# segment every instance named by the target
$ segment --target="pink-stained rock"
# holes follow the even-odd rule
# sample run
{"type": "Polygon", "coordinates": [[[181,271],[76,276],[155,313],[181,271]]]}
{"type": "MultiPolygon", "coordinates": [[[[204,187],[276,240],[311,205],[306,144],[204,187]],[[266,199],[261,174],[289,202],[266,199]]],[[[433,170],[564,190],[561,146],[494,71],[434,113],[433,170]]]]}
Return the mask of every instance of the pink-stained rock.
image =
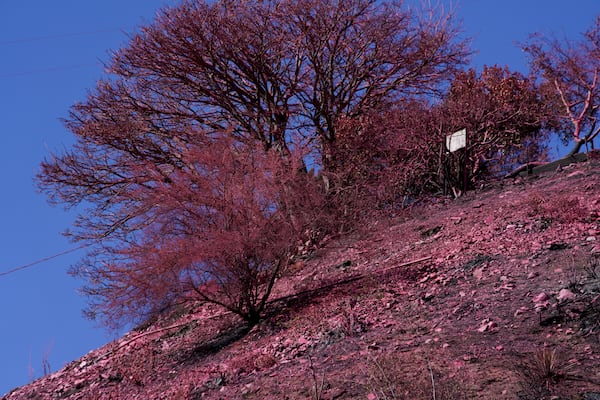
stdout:
{"type": "Polygon", "coordinates": [[[536,303],[542,303],[548,300],[549,300],[549,296],[544,292],[542,292],[535,296],[534,295],[533,302],[536,303]]]}
{"type": "Polygon", "coordinates": [[[560,290],[557,296],[557,300],[560,302],[563,302],[568,300],[572,300],[576,298],[576,296],[573,292],[568,289],[565,288],[560,290]]]}
{"type": "Polygon", "coordinates": [[[524,307],[520,307],[519,309],[515,311],[514,315],[515,317],[523,314],[527,311],[528,311],[528,308],[524,307]]]}
{"type": "Polygon", "coordinates": [[[488,319],[487,319],[483,321],[482,320],[482,324],[477,330],[482,333],[490,331],[497,327],[497,323],[488,319]]]}

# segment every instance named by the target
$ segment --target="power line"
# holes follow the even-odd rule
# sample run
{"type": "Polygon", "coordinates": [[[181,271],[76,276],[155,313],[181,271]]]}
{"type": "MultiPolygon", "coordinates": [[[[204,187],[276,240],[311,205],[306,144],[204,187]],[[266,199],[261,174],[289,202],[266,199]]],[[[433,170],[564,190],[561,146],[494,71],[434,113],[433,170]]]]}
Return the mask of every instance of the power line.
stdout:
{"type": "Polygon", "coordinates": [[[53,255],[39,259],[30,263],[16,267],[6,271],[0,272],[0,277],[2,277],[22,270],[30,268],[34,266],[53,259],[83,249],[92,245],[88,243],[53,255]]]}
{"type": "Polygon", "coordinates": [[[11,78],[23,76],[42,74],[46,73],[66,71],[69,70],[86,68],[98,66],[98,64],[84,64],[65,66],[51,67],[43,69],[25,71],[10,73],[0,73],[0,79],[7,78],[11,78]]]}
{"type": "Polygon", "coordinates": [[[38,36],[21,38],[17,39],[0,41],[0,46],[8,45],[21,44],[25,43],[58,39],[75,37],[88,36],[102,33],[115,32],[119,31],[124,32],[124,29],[120,28],[113,28],[109,29],[104,29],[92,31],[87,31],[67,33],[38,36]]]}

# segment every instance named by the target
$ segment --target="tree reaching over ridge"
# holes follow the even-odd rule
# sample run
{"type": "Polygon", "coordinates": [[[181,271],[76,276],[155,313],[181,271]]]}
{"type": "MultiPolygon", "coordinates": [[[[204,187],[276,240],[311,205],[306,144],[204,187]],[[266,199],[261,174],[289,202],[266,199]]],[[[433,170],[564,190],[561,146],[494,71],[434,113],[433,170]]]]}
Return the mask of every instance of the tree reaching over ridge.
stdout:
{"type": "Polygon", "coordinates": [[[567,142],[572,140],[573,146],[567,157],[578,153],[583,146],[594,145],[594,140],[600,132],[600,31],[600,15],[595,21],[593,26],[583,33],[583,38],[579,41],[560,40],[556,38],[546,37],[540,34],[535,34],[523,48],[529,55],[531,68],[539,77],[549,96],[555,103],[563,125],[560,131],[563,135],[563,139],[567,142]]]}
{"type": "Polygon", "coordinates": [[[309,124],[311,138],[319,141],[323,168],[328,169],[337,163],[333,158],[339,124],[353,118],[357,118],[407,96],[438,95],[451,79],[458,67],[464,64],[469,53],[466,41],[459,40],[459,31],[450,14],[441,9],[431,9],[418,12],[403,8],[402,2],[395,1],[385,2],[372,0],[328,1],[316,0],[303,0],[290,3],[291,7],[287,13],[291,18],[290,29],[293,37],[298,37],[305,64],[305,78],[297,95],[301,105],[301,119],[309,124]]]}

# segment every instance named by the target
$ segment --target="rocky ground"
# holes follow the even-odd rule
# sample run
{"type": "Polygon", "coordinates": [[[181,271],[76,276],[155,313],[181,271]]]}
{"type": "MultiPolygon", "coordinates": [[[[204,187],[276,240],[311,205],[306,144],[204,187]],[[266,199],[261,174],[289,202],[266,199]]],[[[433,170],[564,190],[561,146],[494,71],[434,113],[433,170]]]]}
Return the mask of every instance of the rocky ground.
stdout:
{"type": "Polygon", "coordinates": [[[494,183],[456,199],[440,199],[390,218],[378,218],[360,232],[328,241],[325,246],[298,262],[278,286],[267,319],[248,332],[237,318],[218,309],[202,306],[183,308],[82,357],[54,373],[6,394],[1,400],[30,399],[396,399],[600,399],[600,161],[593,160],[541,175],[494,183]]]}

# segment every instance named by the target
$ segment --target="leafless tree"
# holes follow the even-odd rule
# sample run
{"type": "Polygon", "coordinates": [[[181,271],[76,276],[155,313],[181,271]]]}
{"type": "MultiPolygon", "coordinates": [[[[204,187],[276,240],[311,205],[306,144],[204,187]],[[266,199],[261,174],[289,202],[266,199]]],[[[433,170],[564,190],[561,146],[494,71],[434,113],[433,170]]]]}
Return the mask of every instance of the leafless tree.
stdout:
{"type": "Polygon", "coordinates": [[[584,33],[581,41],[560,40],[554,37],[547,37],[536,33],[523,48],[530,55],[530,64],[541,80],[546,89],[553,97],[560,110],[559,114],[563,121],[564,138],[572,140],[574,144],[567,157],[578,153],[583,146],[594,145],[594,140],[600,131],[599,119],[600,95],[600,17],[598,17],[593,26],[584,33]]]}

